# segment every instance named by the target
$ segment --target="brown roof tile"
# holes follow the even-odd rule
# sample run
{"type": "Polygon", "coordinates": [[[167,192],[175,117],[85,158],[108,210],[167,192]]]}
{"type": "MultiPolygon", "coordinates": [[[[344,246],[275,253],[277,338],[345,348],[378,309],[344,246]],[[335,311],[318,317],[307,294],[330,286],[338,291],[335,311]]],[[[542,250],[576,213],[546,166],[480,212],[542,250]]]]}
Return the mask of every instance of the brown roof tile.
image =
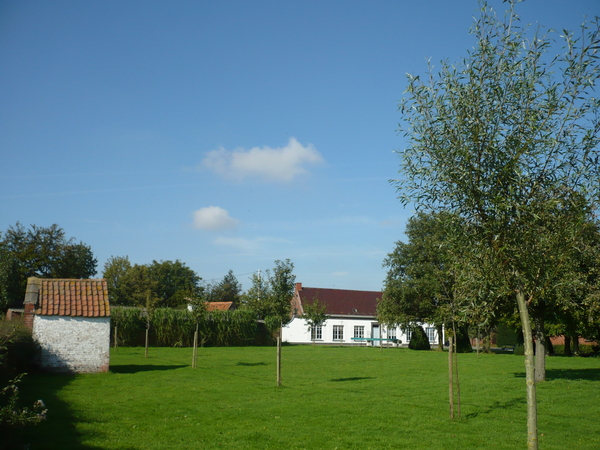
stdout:
{"type": "Polygon", "coordinates": [[[207,311],[227,311],[233,309],[234,309],[233,304],[233,302],[205,302],[207,311]]]}
{"type": "Polygon", "coordinates": [[[33,282],[39,284],[39,292],[37,306],[38,315],[56,315],[71,316],[94,317],[103,317],[110,316],[110,307],[108,301],[108,292],[106,280],[102,279],[79,280],[75,279],[33,279],[28,280],[29,284],[33,282]]]}
{"type": "MultiPolygon", "coordinates": [[[[335,289],[300,287],[299,285],[300,289],[296,291],[299,296],[302,305],[311,304],[315,298],[326,305],[326,313],[329,315],[343,315],[376,316],[376,309],[378,300],[382,297],[382,293],[375,291],[363,291],[335,289]]],[[[302,314],[302,311],[297,312],[302,314]]]]}

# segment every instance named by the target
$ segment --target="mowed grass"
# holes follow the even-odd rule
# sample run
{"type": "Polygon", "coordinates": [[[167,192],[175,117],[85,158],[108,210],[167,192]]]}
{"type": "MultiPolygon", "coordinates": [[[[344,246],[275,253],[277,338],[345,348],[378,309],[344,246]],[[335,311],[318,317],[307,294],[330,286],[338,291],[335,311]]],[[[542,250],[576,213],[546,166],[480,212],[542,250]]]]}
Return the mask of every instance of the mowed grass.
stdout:
{"type": "MultiPolygon", "coordinates": [[[[283,348],[283,387],[275,388],[275,347],[200,348],[198,369],[191,369],[191,349],[150,348],[150,358],[144,360],[142,348],[120,348],[112,352],[110,373],[72,376],[54,375],[30,375],[23,389],[32,399],[43,398],[49,409],[48,419],[30,432],[31,449],[397,449],[517,449],[526,447],[526,412],[523,356],[460,354],[459,358],[462,396],[462,418],[452,422],[448,417],[447,353],[356,347],[291,346],[283,348]]],[[[548,358],[548,381],[538,385],[540,449],[600,449],[600,358],[548,358]]]]}

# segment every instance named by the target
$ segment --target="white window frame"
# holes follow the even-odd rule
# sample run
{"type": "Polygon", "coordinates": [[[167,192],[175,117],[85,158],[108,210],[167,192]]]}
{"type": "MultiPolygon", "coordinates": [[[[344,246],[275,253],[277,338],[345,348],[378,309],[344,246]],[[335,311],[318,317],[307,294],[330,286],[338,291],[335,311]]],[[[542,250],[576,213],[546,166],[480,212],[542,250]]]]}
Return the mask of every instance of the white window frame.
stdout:
{"type": "Polygon", "coordinates": [[[361,326],[355,325],[354,328],[354,338],[358,338],[363,339],[365,338],[365,326],[361,326]]]}
{"type": "Polygon", "coordinates": [[[436,333],[437,331],[435,327],[427,327],[425,331],[427,336],[430,343],[432,343],[436,342],[436,333]]]}
{"type": "Polygon", "coordinates": [[[387,334],[388,339],[397,339],[397,329],[396,327],[392,327],[388,329],[387,334]]]}
{"type": "Polygon", "coordinates": [[[322,340],[322,325],[317,325],[312,327],[311,328],[311,340],[322,340]]]}
{"type": "Polygon", "coordinates": [[[342,341],[343,339],[343,330],[344,326],[342,325],[334,325],[333,328],[333,340],[336,341],[342,341]]]}

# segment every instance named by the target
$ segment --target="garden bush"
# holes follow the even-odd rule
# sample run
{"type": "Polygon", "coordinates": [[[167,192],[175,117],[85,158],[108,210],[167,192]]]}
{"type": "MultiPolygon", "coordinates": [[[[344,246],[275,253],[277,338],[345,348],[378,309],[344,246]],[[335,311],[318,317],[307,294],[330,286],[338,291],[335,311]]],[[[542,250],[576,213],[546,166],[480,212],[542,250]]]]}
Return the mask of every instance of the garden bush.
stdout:
{"type": "Polygon", "coordinates": [[[511,326],[501,321],[497,328],[496,341],[496,345],[499,347],[514,347],[518,342],[518,332],[514,330],[511,326]]]}
{"type": "Polygon", "coordinates": [[[13,320],[9,321],[3,320],[0,323],[0,381],[3,382],[23,372],[28,372],[32,370],[34,365],[37,348],[31,334],[31,330],[25,326],[22,320],[13,320]]]}
{"type": "Polygon", "coordinates": [[[413,330],[411,334],[411,338],[408,347],[414,350],[429,350],[431,349],[429,341],[425,332],[421,326],[416,326],[413,330]]]}

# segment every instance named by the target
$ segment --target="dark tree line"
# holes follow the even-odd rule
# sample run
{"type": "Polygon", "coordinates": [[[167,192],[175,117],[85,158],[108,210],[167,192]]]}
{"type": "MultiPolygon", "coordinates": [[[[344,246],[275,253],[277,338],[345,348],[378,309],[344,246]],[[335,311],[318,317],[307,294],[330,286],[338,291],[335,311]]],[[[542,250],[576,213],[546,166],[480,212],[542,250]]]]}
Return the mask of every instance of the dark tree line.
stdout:
{"type": "Polygon", "coordinates": [[[0,237],[0,307],[20,306],[23,301],[28,277],[53,278],[76,278],[83,279],[93,277],[96,273],[97,261],[92,252],[91,247],[82,242],[78,242],[73,238],[67,238],[64,230],[56,224],[46,228],[32,225],[27,229],[18,221],[14,226],[10,226],[0,237]]]}

